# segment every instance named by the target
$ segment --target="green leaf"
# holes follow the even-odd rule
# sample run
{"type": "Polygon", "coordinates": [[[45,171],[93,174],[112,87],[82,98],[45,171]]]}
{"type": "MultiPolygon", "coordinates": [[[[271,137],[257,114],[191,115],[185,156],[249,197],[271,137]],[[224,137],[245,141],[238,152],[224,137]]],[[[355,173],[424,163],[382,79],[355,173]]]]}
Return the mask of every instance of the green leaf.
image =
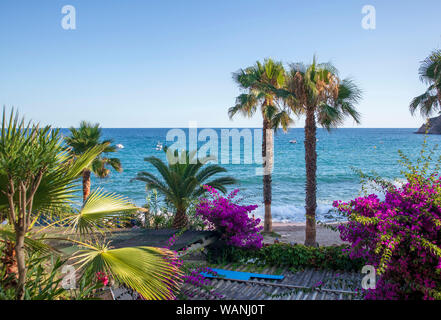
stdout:
{"type": "Polygon", "coordinates": [[[167,260],[173,258],[175,254],[168,250],[151,247],[133,247],[114,249],[109,249],[105,247],[95,246],[89,246],[88,248],[80,251],[75,255],[76,263],[81,269],[85,268],[93,272],[104,272],[110,275],[120,283],[124,284],[136,291],[146,299],[172,299],[174,295],[172,291],[178,290],[181,284],[181,279],[182,273],[177,267],[169,263],[167,260]]]}

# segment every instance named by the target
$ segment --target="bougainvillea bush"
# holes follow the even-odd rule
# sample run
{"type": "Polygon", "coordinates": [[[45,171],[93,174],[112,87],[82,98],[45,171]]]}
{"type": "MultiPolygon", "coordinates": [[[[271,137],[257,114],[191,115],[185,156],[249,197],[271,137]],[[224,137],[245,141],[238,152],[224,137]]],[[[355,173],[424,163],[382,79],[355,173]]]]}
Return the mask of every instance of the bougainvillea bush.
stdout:
{"type": "Polygon", "coordinates": [[[263,228],[260,224],[260,219],[255,219],[248,215],[258,207],[255,205],[243,206],[234,201],[239,191],[238,189],[234,190],[226,197],[222,196],[216,190],[209,186],[203,186],[208,191],[210,198],[201,199],[196,209],[196,214],[204,219],[208,226],[215,229],[220,232],[222,238],[228,244],[236,247],[252,249],[260,249],[262,246],[263,237],[260,233],[263,228]]]}
{"type": "Polygon", "coordinates": [[[351,243],[350,256],[356,258],[363,258],[376,268],[377,274],[376,289],[368,289],[366,293],[366,299],[441,299],[441,181],[436,165],[435,173],[427,174],[431,157],[425,157],[422,151],[422,157],[415,166],[401,153],[402,161],[407,169],[405,173],[406,181],[402,186],[398,187],[385,181],[381,181],[376,177],[369,180],[382,186],[384,193],[382,197],[372,194],[358,198],[346,203],[339,201],[334,202],[334,207],[347,218],[348,222],[339,226],[341,239],[351,243]]]}

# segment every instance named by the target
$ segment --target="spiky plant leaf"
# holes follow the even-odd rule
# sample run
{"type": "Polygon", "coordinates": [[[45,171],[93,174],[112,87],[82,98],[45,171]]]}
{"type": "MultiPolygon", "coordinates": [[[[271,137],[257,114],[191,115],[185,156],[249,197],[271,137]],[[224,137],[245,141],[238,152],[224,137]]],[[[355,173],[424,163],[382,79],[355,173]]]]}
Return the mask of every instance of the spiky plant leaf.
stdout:
{"type": "Polygon", "coordinates": [[[72,229],[81,233],[84,234],[88,232],[99,231],[104,228],[109,219],[116,217],[123,220],[125,216],[134,214],[138,209],[133,203],[126,198],[117,194],[104,192],[102,189],[96,189],[88,198],[78,213],[74,213],[67,218],[72,229]]]}
{"type": "MultiPolygon", "coordinates": [[[[28,234],[25,238],[25,247],[32,252],[37,252],[43,254],[49,254],[59,251],[49,245],[44,242],[44,237],[34,238],[32,234],[28,234]]],[[[5,241],[16,242],[16,235],[14,230],[8,225],[0,226],[0,237],[5,241]]]]}
{"type": "Polygon", "coordinates": [[[118,282],[131,288],[140,294],[146,299],[158,300],[161,299],[174,299],[173,291],[178,290],[180,286],[182,274],[178,267],[170,263],[169,260],[174,258],[174,253],[166,249],[143,246],[113,249],[109,249],[107,246],[89,245],[84,249],[79,251],[74,257],[79,268],[93,272],[104,272],[112,277],[118,282]]]}

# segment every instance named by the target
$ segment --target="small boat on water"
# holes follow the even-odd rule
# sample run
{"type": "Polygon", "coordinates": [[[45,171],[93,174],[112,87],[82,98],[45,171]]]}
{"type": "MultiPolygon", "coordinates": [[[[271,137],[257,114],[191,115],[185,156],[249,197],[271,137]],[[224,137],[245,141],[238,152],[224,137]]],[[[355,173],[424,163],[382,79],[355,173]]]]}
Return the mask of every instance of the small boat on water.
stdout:
{"type": "Polygon", "coordinates": [[[294,144],[298,143],[297,142],[295,139],[294,140],[290,140],[289,143],[294,144]]]}
{"type": "Polygon", "coordinates": [[[124,149],[124,146],[121,144],[116,144],[116,148],[120,149],[124,149]]]}
{"type": "Polygon", "coordinates": [[[162,143],[158,141],[157,146],[156,144],[156,149],[157,151],[161,151],[163,148],[163,147],[162,143]]]}

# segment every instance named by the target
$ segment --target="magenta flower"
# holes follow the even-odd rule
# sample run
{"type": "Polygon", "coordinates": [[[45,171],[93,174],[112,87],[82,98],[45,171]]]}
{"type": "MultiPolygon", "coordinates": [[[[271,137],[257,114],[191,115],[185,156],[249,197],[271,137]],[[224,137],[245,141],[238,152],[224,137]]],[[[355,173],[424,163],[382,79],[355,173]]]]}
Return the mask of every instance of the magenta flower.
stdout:
{"type": "Polygon", "coordinates": [[[428,178],[415,175],[409,177],[407,183],[400,188],[385,190],[385,198],[382,202],[375,194],[364,197],[357,198],[347,203],[335,200],[334,205],[342,215],[347,217],[348,222],[339,226],[341,240],[351,242],[351,249],[349,253],[352,258],[363,258],[380,272],[376,288],[365,292],[367,299],[433,299],[436,292],[440,293],[441,283],[441,259],[440,255],[441,249],[441,180],[433,175],[428,178]]]}
{"type": "Polygon", "coordinates": [[[223,239],[229,244],[233,246],[245,248],[258,249],[262,247],[263,236],[260,233],[264,227],[259,226],[260,220],[248,215],[258,207],[256,205],[244,206],[234,202],[234,199],[240,190],[236,189],[226,197],[221,196],[216,189],[209,186],[203,186],[210,193],[211,199],[202,199],[196,208],[196,214],[204,219],[211,228],[220,232],[223,239]]]}
{"type": "Polygon", "coordinates": [[[97,280],[103,284],[103,286],[107,286],[109,282],[109,277],[103,272],[97,272],[96,274],[97,280]]]}

